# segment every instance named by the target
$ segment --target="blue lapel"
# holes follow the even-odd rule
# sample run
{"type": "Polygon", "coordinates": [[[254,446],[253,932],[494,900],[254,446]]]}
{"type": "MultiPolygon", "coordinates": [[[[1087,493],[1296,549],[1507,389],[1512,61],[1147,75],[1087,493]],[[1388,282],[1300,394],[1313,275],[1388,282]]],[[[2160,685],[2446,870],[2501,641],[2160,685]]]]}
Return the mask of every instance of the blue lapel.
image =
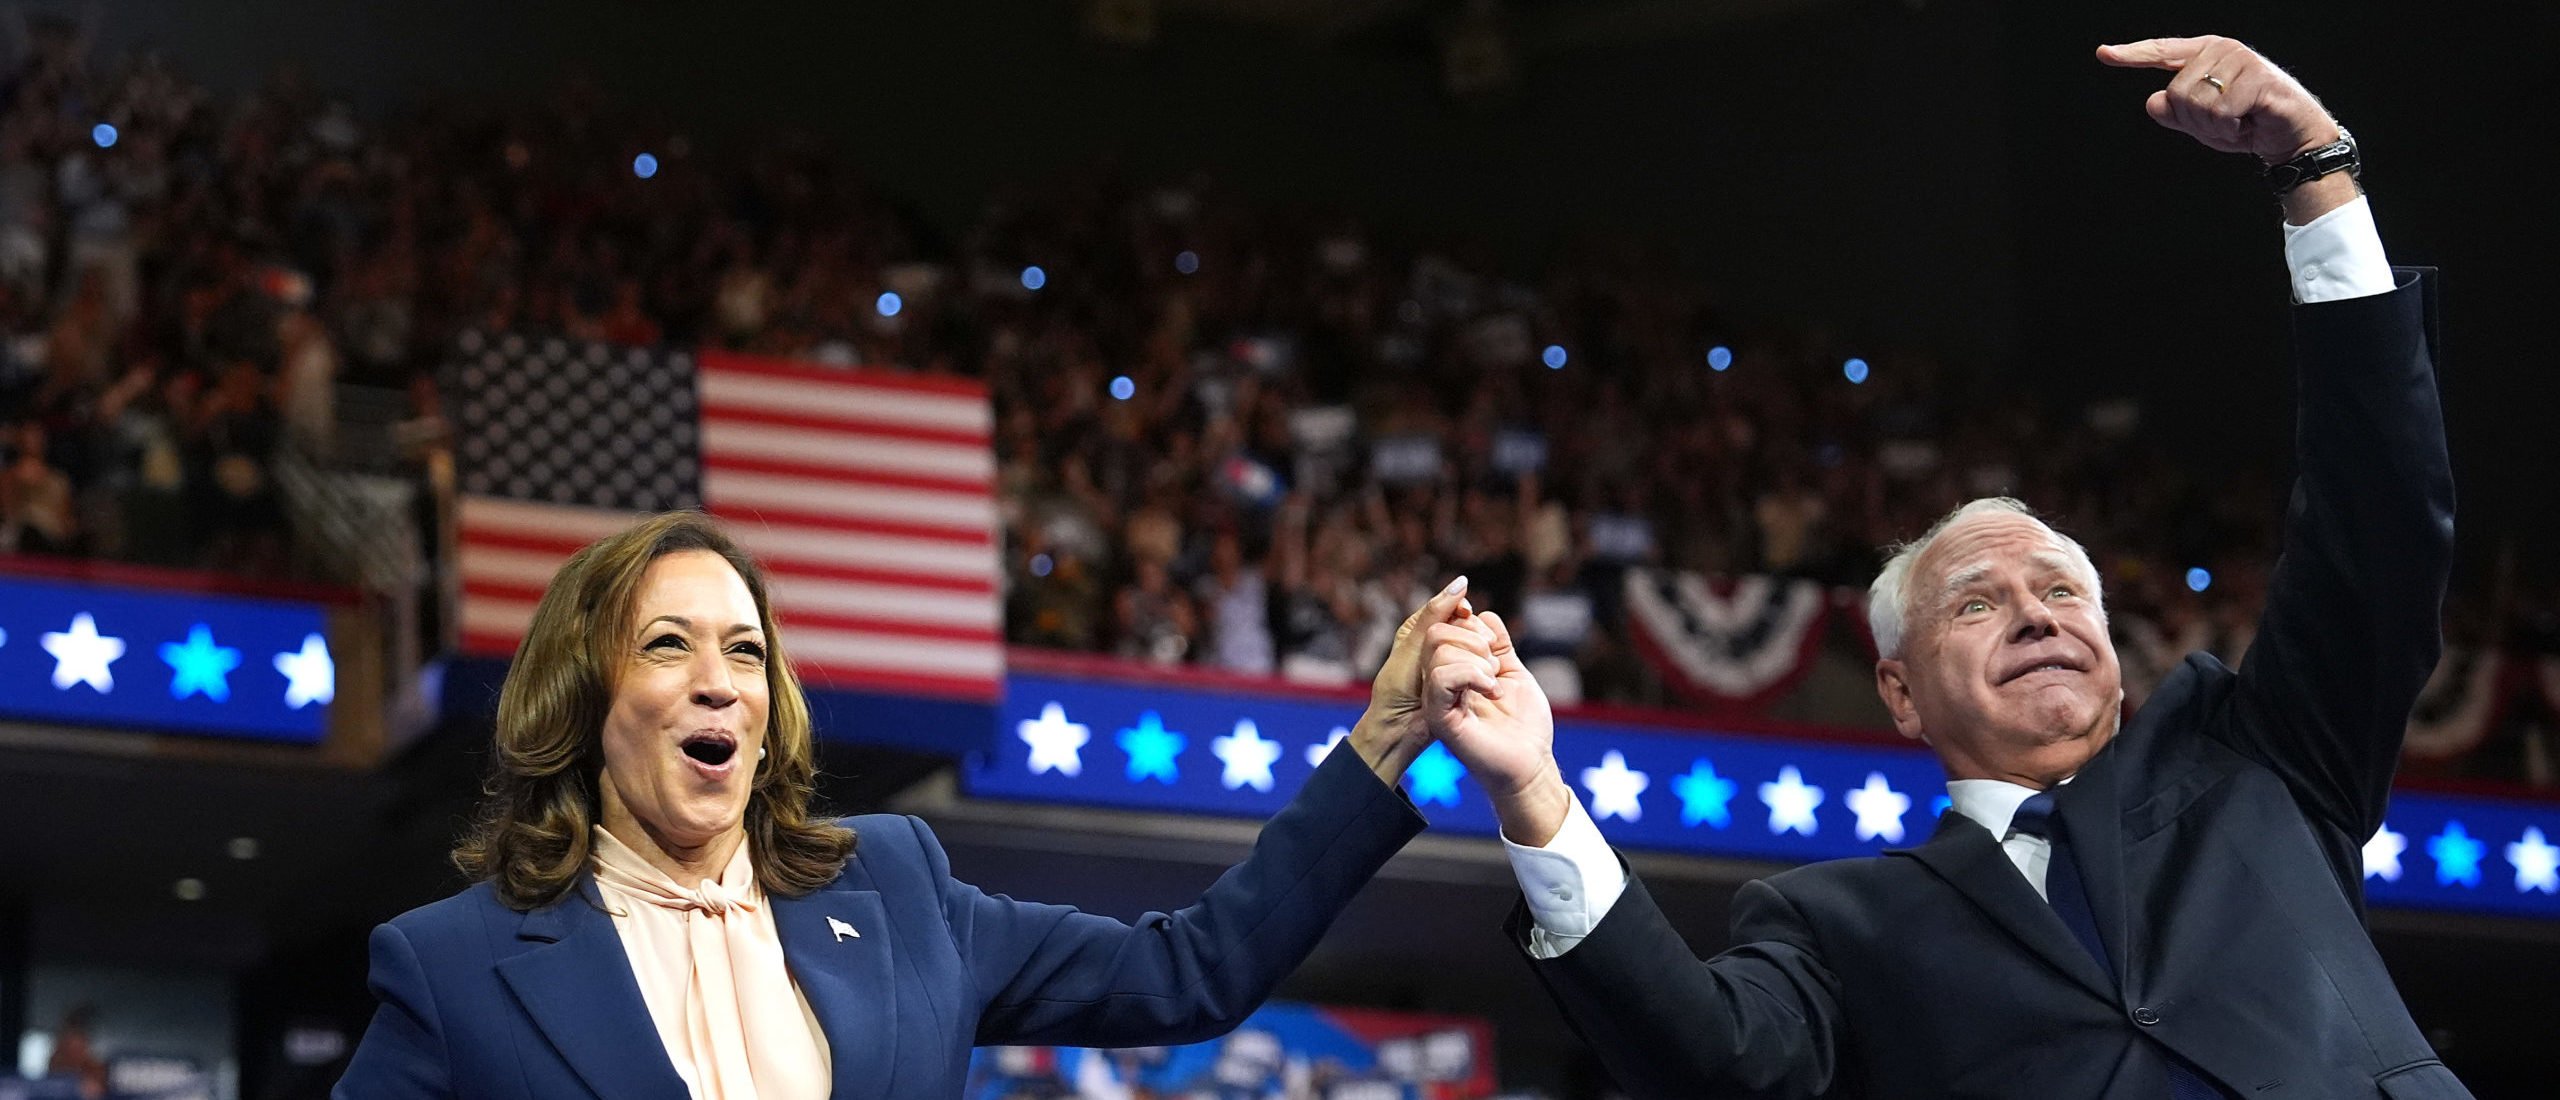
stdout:
{"type": "Polygon", "coordinates": [[[826,1036],[832,1068],[834,1100],[893,1096],[897,1063],[897,1007],[892,932],[879,892],[846,888],[838,883],[800,898],[771,897],[772,913],[788,966],[826,1036]],[[830,919],[849,927],[856,935],[845,937],[830,919]]]}
{"type": "Polygon", "coordinates": [[[669,1060],[610,917],[599,907],[591,880],[582,875],[577,888],[561,900],[523,914],[517,938],[545,943],[499,962],[496,969],[553,1047],[599,1097],[686,1100],[690,1093],[669,1060]]]}

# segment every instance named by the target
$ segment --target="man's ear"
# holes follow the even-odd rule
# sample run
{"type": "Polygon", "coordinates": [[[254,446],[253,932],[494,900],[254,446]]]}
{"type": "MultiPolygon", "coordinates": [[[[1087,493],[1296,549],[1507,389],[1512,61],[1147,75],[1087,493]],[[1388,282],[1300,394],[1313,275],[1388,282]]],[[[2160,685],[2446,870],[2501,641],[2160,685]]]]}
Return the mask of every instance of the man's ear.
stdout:
{"type": "Polygon", "coordinates": [[[1876,685],[1879,696],[1892,718],[1896,729],[1905,738],[1928,743],[1927,735],[1913,699],[1904,661],[1897,659],[1880,659],[1875,666],[1876,685]]]}

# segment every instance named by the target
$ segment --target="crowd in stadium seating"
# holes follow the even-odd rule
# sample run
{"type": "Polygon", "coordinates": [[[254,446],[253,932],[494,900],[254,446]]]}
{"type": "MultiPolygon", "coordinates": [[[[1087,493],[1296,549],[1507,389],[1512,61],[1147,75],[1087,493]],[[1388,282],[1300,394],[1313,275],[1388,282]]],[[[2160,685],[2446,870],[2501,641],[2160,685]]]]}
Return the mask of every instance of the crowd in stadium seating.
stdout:
{"type": "Polygon", "coordinates": [[[272,573],[285,569],[287,543],[269,462],[290,435],[326,437],[337,350],[309,287],[285,262],[287,241],[309,226],[311,171],[281,160],[312,145],[285,139],[291,118],[258,106],[235,115],[214,111],[206,94],[148,60],[102,74],[88,69],[85,29],[11,10],[6,29],[13,62],[0,97],[0,408],[6,415],[7,473],[0,481],[0,548],[24,553],[75,554],[272,573]]]}
{"type": "Polygon", "coordinates": [[[330,453],[335,382],[409,388],[422,423],[436,417],[428,376],[460,327],[528,328],[621,343],[707,343],[818,361],[983,377],[995,392],[1011,637],[1018,642],[1331,683],[1366,677],[1403,612],[1452,573],[1468,573],[1482,605],[1508,609],[1527,649],[1573,669],[1581,698],[1656,703],[1664,695],[1622,629],[1618,576],[1638,563],[1864,585],[1884,544],[1970,496],[2009,492],[2031,502],[2098,554],[2129,667],[2154,670],[2188,647],[2241,652],[2273,547],[2279,485],[2225,471],[2207,485],[2143,441],[2141,408],[2111,403],[2059,414],[1957,362],[1743,324],[1643,248],[1587,247],[1520,281],[1460,245],[1405,240],[1346,218],[1248,201],[1205,179],[1142,186],[1094,176],[998,196],[965,235],[946,240],[867,186],[849,160],[810,140],[761,137],[728,156],[619,115],[574,81],[547,101],[496,114],[437,105],[370,120],[289,77],[231,101],[189,83],[157,59],[91,59],[78,26],[15,27],[15,60],[0,99],[0,548],[286,573],[296,566],[272,467],[281,452],[330,453]]]}

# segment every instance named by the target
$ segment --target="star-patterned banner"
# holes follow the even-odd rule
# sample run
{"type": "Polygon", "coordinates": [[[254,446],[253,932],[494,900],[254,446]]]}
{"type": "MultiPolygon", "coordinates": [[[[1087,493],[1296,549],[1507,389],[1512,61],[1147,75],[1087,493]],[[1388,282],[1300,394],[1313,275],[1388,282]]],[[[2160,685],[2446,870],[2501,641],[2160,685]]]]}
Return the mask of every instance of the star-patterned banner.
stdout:
{"type": "Polygon", "coordinates": [[[170,731],[306,744],[322,740],[335,690],[335,664],[328,645],[324,604],[186,593],[12,576],[0,578],[0,703],[0,717],[170,731]]]}
{"type": "Polygon", "coordinates": [[[2560,817],[2560,807],[2530,802],[2461,797],[2403,791],[2394,794],[2384,827],[2364,846],[2367,896],[2373,904],[2490,912],[2528,917],[2560,918],[2560,817]]]}
{"type": "MultiPolygon", "coordinates": [[[[1872,853],[1925,840],[1948,805],[1941,770],[1926,751],[1623,724],[1563,721],[1555,736],[1557,761],[1606,836],[1627,848],[1793,863],[1872,853]]],[[[964,787],[978,797],[1262,818],[1280,809],[1359,715],[1357,703],[1300,700],[1240,692],[1017,673],[1009,677],[995,748],[969,757],[964,787]]],[[[2405,791],[2395,795],[2385,828],[2365,846],[2366,888],[2372,903],[2560,920],[2560,806],[2405,791]]],[[[1497,829],[1491,806],[1457,760],[1436,744],[1406,774],[1403,787],[1437,830],[1491,836],[1497,829]]]]}

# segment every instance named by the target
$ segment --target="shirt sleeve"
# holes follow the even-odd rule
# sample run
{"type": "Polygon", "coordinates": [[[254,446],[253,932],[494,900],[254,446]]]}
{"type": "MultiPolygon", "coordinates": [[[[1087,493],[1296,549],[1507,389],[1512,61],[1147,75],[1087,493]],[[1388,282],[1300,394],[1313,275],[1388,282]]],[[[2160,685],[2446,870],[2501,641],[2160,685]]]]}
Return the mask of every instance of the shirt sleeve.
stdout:
{"type": "Polygon", "coordinates": [[[1557,835],[1541,848],[1518,845],[1505,836],[1502,841],[1532,917],[1529,951],[1534,958],[1551,959],[1562,955],[1589,935],[1625,891],[1626,876],[1617,856],[1577,797],[1557,835]]]}
{"type": "Polygon", "coordinates": [[[2393,290],[2396,285],[2366,196],[2360,196],[2304,225],[2283,224],[2285,253],[2295,299],[2305,304],[2382,294],[2393,290]]]}

